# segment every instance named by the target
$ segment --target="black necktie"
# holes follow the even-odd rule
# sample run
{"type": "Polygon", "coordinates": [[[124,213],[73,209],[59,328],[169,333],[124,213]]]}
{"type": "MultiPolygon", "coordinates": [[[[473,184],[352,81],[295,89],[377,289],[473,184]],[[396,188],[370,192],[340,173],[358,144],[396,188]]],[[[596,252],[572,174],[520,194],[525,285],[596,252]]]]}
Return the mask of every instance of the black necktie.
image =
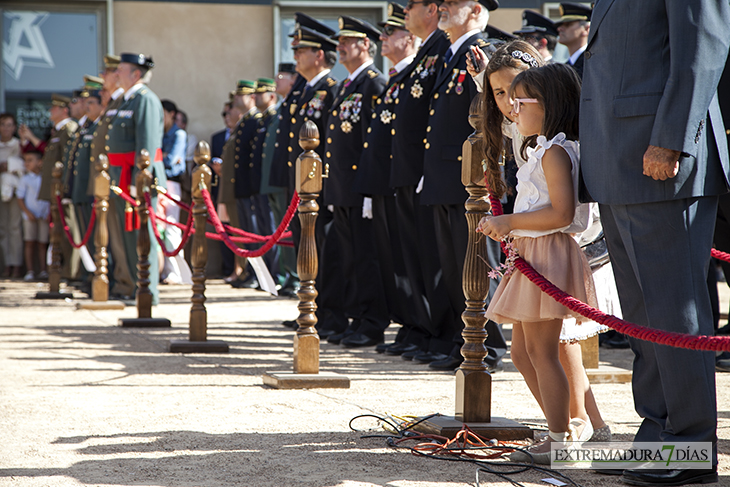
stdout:
{"type": "Polygon", "coordinates": [[[453,56],[453,51],[449,48],[445,54],[444,55],[444,65],[447,66],[453,56]]]}

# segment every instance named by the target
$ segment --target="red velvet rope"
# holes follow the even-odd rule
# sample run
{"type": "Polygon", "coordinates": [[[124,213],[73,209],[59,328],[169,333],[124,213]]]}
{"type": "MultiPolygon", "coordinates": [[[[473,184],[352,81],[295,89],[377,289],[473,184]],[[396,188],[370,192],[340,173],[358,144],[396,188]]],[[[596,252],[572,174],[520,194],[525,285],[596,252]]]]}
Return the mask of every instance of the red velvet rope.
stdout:
{"type": "Polygon", "coordinates": [[[96,214],[92,206],[92,211],[88,227],[81,242],[77,245],[75,242],[68,226],[66,222],[61,199],[59,195],[55,195],[63,230],[69,242],[73,248],[78,249],[85,245],[88,241],[91,235],[96,219],[96,214]]]}
{"type": "MultiPolygon", "coordinates": [[[[157,220],[184,230],[186,226],[178,222],[172,221],[160,215],[155,215],[157,220]]],[[[256,240],[246,237],[230,237],[231,240],[238,243],[251,244],[256,243],[260,243],[260,240],[256,240]]],[[[206,238],[213,240],[222,241],[222,237],[216,233],[206,232],[205,234],[206,238]]],[[[284,241],[280,240],[276,245],[292,247],[294,246],[292,242],[284,241]]],[[[285,232],[282,236],[283,238],[292,232],[285,232]]],[[[195,233],[194,227],[191,233],[195,233]]]]}
{"type": "Polygon", "coordinates": [[[193,232],[193,212],[188,212],[188,219],[183,232],[182,240],[176,249],[172,251],[167,250],[157,227],[157,216],[152,206],[151,198],[149,193],[144,193],[145,201],[150,209],[149,213],[151,220],[153,230],[155,237],[159,244],[163,253],[167,257],[176,257],[186,244],[193,232]]]}
{"type": "Polygon", "coordinates": [[[216,231],[222,238],[224,243],[237,255],[243,257],[258,257],[264,254],[274,246],[281,238],[289,224],[295,213],[299,202],[298,194],[295,192],[291,202],[279,226],[262,247],[253,251],[238,248],[225,231],[224,227],[217,214],[209,192],[206,188],[201,188],[201,194],[208,210],[210,219],[216,231]]]}
{"type": "MultiPolygon", "coordinates": [[[[673,347],[707,351],[730,351],[730,337],[722,337],[686,334],[654,329],[628,322],[611,315],[602,312],[574,298],[557,287],[540,274],[522,258],[518,257],[515,262],[515,267],[521,271],[527,278],[538,286],[541,290],[566,307],[598,323],[606,325],[620,333],[639,339],[673,347]]],[[[503,211],[500,201],[490,194],[490,200],[493,215],[502,215],[503,211]]],[[[713,249],[712,256],[719,258],[730,258],[730,255],[713,249]]],[[[504,250],[504,243],[501,248],[504,250]]]]}

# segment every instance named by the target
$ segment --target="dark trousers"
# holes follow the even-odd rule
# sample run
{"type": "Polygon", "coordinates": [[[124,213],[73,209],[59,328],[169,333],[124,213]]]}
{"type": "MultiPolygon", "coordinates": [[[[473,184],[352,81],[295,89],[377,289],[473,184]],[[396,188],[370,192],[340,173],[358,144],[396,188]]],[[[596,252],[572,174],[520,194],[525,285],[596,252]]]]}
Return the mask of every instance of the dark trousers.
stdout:
{"type": "MultiPolygon", "coordinates": [[[[454,314],[446,321],[441,335],[431,338],[430,350],[458,356],[463,342],[462,333],[464,326],[461,316],[465,308],[465,299],[462,288],[464,263],[468,241],[468,226],[463,205],[433,205],[433,211],[437,245],[448,296],[454,314]]],[[[506,353],[506,342],[500,326],[489,319],[485,326],[488,336],[485,342],[490,362],[494,362],[506,353]]],[[[487,239],[487,256],[482,256],[492,268],[498,268],[500,259],[500,248],[497,242],[487,239]]],[[[496,280],[491,280],[487,301],[488,305],[498,284],[496,280]]]]}
{"type": "MultiPolygon", "coordinates": [[[[261,235],[269,235],[274,232],[273,223],[273,215],[268,203],[268,195],[256,195],[236,199],[236,205],[237,210],[241,227],[245,231],[261,235]]],[[[264,261],[276,283],[279,269],[278,260],[278,247],[274,246],[262,256],[264,261]]],[[[250,250],[258,248],[262,244],[248,244],[244,247],[250,250]]]]}
{"type": "MultiPolygon", "coordinates": [[[[702,197],[633,205],[600,205],[600,213],[611,257],[624,319],[630,322],[656,329],[699,335],[713,335],[712,311],[706,283],[717,208],[718,197],[702,197]]],[[[714,353],[677,348],[629,338],[632,350],[635,355],[632,380],[635,408],[643,420],[634,441],[647,442],[705,441],[713,443],[713,464],[717,464],[716,451],[716,405],[714,353]]]]}
{"type": "Polygon", "coordinates": [[[374,246],[373,229],[373,220],[362,218],[362,207],[345,207],[335,206],[333,214],[333,230],[336,232],[342,272],[345,277],[345,311],[348,317],[353,319],[352,330],[375,339],[382,339],[384,331],[389,324],[388,310],[377,256],[374,246]]]}

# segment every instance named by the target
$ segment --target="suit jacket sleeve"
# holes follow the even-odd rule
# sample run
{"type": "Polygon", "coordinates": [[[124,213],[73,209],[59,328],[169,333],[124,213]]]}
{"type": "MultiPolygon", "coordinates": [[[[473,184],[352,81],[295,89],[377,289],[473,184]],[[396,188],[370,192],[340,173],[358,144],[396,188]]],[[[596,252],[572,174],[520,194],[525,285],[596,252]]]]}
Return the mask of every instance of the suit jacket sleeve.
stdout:
{"type": "Polygon", "coordinates": [[[668,28],[669,57],[669,75],[659,103],[650,141],[651,145],[680,151],[693,156],[697,155],[698,140],[716,87],[722,73],[730,42],[730,6],[726,0],[702,0],[696,1],[670,0],[665,3],[668,28]]]}

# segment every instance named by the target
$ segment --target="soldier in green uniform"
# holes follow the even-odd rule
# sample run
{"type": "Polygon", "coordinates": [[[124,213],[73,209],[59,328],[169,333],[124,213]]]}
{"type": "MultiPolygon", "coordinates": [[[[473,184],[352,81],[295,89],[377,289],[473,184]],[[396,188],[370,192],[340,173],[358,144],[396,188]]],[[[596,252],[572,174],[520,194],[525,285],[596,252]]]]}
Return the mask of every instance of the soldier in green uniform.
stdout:
{"type": "MultiPolygon", "coordinates": [[[[108,125],[105,148],[110,164],[110,177],[124,193],[129,194],[137,173],[136,158],[143,148],[149,152],[152,163],[150,168],[157,185],[166,187],[166,179],[162,157],[161,145],[163,133],[163,111],[159,98],[145,85],[151,76],[151,70],[154,66],[152,59],[144,54],[122,53],[117,71],[120,85],[124,90],[123,100],[119,106],[115,115],[108,125]]],[[[153,295],[153,304],[157,304],[159,300],[158,286],[159,280],[158,247],[156,239],[151,233],[151,248],[149,253],[150,269],[150,290],[153,295]]],[[[136,265],[138,258],[136,254],[136,230],[132,224],[136,219],[126,218],[125,223],[124,242],[129,264],[136,265]]],[[[150,220],[148,227],[138,230],[152,233],[150,220]]],[[[156,205],[156,197],[152,197],[153,211],[156,205]]],[[[142,199],[144,195],[136,195],[138,199],[142,199]]]]}
{"type": "MultiPolygon", "coordinates": [[[[109,244],[110,266],[109,272],[110,288],[110,297],[120,299],[130,299],[134,294],[136,279],[136,270],[134,261],[130,263],[125,249],[123,228],[125,203],[119,198],[113,195],[109,198],[109,210],[107,214],[107,225],[109,233],[109,244]]],[[[104,59],[105,70],[100,74],[104,81],[102,95],[105,110],[93,132],[93,139],[90,145],[91,154],[90,158],[91,170],[86,194],[93,197],[94,193],[94,182],[96,175],[96,162],[101,154],[106,154],[106,139],[111,121],[115,118],[119,107],[123,100],[124,89],[119,85],[119,77],[116,70],[120,61],[120,57],[115,55],[106,55],[104,59]]]]}

